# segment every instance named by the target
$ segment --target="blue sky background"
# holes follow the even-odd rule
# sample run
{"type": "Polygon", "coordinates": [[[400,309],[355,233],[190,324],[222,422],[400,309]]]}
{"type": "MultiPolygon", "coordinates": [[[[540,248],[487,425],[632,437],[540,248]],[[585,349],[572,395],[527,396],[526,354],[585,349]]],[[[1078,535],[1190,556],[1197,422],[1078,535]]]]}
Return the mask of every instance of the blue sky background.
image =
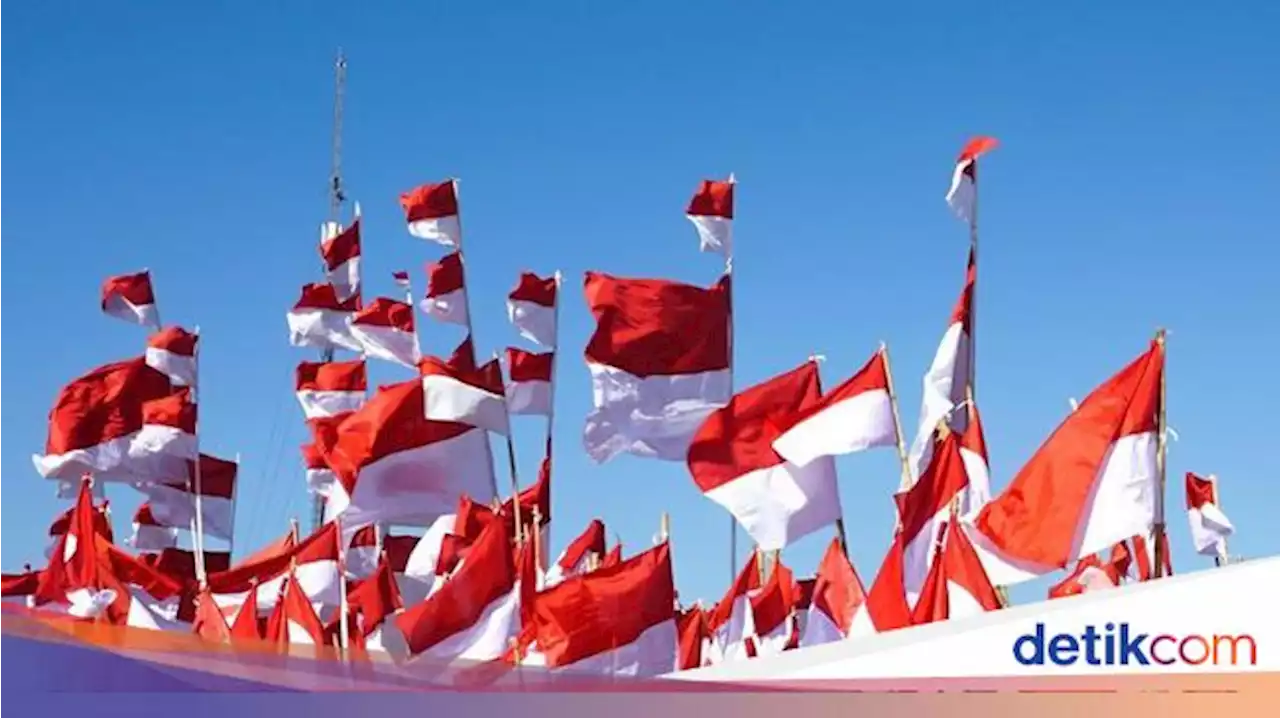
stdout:
{"type": "MultiPolygon", "coordinates": [[[[1239,529],[1232,551],[1253,557],[1276,553],[1276,333],[1277,142],[1280,8],[1271,3],[990,4],[697,2],[565,3],[93,3],[54,1],[8,5],[3,22],[3,82],[9,93],[9,158],[4,220],[11,264],[2,296],[11,320],[3,412],[3,568],[41,562],[48,521],[63,507],[29,461],[44,446],[44,418],[59,387],[92,367],[142,352],[143,330],[100,315],[96,294],[104,276],[151,267],[164,320],[202,328],[204,449],[243,460],[236,552],[258,546],[307,513],[297,447],[306,437],[291,385],[295,363],[314,354],[288,347],[284,316],[302,284],[318,277],[317,228],[327,209],[333,54],[340,44],[350,57],[344,160],[348,193],[365,208],[366,297],[396,292],[389,273],[406,267],[421,291],[424,265],[441,251],[405,234],[397,193],[421,182],[460,176],[477,340],[485,354],[518,340],[505,321],[505,295],[522,269],[566,272],[554,510],[554,551],[597,515],[633,550],[649,544],[663,510],[671,512],[678,584],[684,598],[718,599],[729,580],[726,513],[699,494],[682,465],[627,459],[595,467],[579,449],[590,386],[580,352],[592,327],[579,290],[585,269],[711,283],[721,267],[704,254],[682,210],[698,179],[737,172],[737,378],[751,384],[822,352],[826,384],[834,385],[888,341],[907,431],[915,430],[922,379],[962,283],[967,233],[942,202],[955,154],[971,133],[995,134],[1004,145],[983,164],[983,250],[978,293],[979,400],[999,489],[1083,395],[1143,350],[1158,325],[1170,327],[1168,407],[1181,440],[1170,448],[1168,505],[1176,571],[1208,567],[1191,552],[1180,481],[1187,469],[1221,476],[1224,507],[1239,529]]],[[[889,541],[898,464],[891,450],[840,460],[842,500],[856,567],[869,585],[889,541]]],[[[534,418],[518,423],[521,471],[532,480],[543,426],[534,418]]],[[[786,550],[785,561],[807,574],[831,536],[822,533],[786,550]]],[[[116,532],[123,541],[137,498],[113,486],[116,532]]],[[[459,334],[423,320],[428,351],[447,352],[459,334]]],[[[389,364],[374,370],[380,383],[410,378],[389,364]]],[[[1043,597],[1043,583],[1016,591],[1015,598],[1043,597]]]]}

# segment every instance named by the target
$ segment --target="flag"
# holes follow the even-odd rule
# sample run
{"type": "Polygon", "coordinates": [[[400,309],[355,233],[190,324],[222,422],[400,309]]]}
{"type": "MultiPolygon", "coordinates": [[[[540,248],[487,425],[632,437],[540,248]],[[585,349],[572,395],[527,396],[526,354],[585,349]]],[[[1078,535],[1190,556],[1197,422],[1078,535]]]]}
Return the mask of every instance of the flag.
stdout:
{"type": "Polygon", "coordinates": [[[358,293],[345,300],[339,300],[334,287],[329,284],[312,283],[303,286],[299,299],[287,316],[287,320],[290,331],[290,344],[299,347],[311,347],[321,349],[343,348],[353,351],[361,351],[361,345],[351,333],[351,324],[356,314],[362,308],[358,293]]]}
{"type": "Polygon", "coordinates": [[[554,277],[544,278],[529,272],[523,272],[520,276],[517,285],[508,295],[508,315],[511,322],[520,334],[528,340],[547,348],[556,348],[557,321],[556,305],[560,280],[559,272],[554,277]]]}
{"type": "Polygon", "coordinates": [[[411,235],[436,242],[446,247],[458,248],[461,241],[461,229],[455,179],[442,182],[422,185],[402,194],[399,200],[405,212],[408,231],[411,235]]]}
{"type": "Polygon", "coordinates": [[[1226,540],[1234,531],[1233,525],[1218,505],[1216,483],[1213,479],[1204,479],[1188,471],[1185,478],[1186,488],[1186,501],[1192,537],[1197,553],[1215,556],[1225,560],[1227,556],[1226,540]]]}
{"type": "Polygon", "coordinates": [[[778,454],[797,466],[802,467],[821,457],[841,455],[881,446],[896,446],[897,432],[889,391],[883,351],[877,352],[869,362],[844,383],[823,395],[816,404],[787,421],[788,425],[772,446],[778,454]]]}
{"type": "Polygon", "coordinates": [[[127,322],[158,329],[159,325],[158,311],[149,272],[145,270],[135,274],[112,276],[105,280],[101,289],[101,308],[104,313],[127,322]]]}
{"type": "Polygon", "coordinates": [[[946,197],[947,202],[960,219],[974,221],[977,189],[976,161],[982,155],[998,146],[998,141],[990,137],[979,136],[970,140],[959,155],[953,174],[952,182],[946,197]]]}
{"type": "Polygon", "coordinates": [[[700,249],[704,252],[717,252],[728,258],[732,256],[732,238],[733,204],[735,181],[731,175],[727,181],[703,180],[691,200],[687,210],[687,216],[694,225],[700,237],[700,249]]]}
{"type": "Polygon", "coordinates": [[[353,336],[360,344],[365,355],[401,364],[410,367],[416,367],[421,357],[414,322],[413,309],[411,305],[380,296],[354,316],[351,328],[353,336]]]}

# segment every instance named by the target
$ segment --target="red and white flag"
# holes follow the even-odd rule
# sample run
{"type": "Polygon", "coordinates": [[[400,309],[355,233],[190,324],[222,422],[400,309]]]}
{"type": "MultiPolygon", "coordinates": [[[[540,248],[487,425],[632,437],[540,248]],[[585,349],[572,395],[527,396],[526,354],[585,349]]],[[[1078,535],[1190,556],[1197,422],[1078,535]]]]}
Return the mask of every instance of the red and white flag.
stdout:
{"type": "Polygon", "coordinates": [[[899,520],[892,544],[867,595],[865,610],[856,615],[849,635],[858,636],[899,629],[912,625],[912,609],[925,585],[937,552],[941,533],[950,517],[952,503],[962,495],[968,480],[956,435],[947,431],[922,476],[911,488],[895,495],[899,520]]]}
{"type": "Polygon", "coordinates": [[[380,296],[355,315],[352,324],[352,333],[361,346],[365,355],[415,368],[421,357],[414,322],[413,309],[411,305],[380,296]]]}
{"type": "Polygon", "coordinates": [[[1234,527],[1218,505],[1217,484],[1214,478],[1204,479],[1188,471],[1185,478],[1186,486],[1186,501],[1193,543],[1198,554],[1214,556],[1224,560],[1227,558],[1227,539],[1234,533],[1234,527]]]}
{"type": "Polygon", "coordinates": [[[508,411],[516,415],[539,415],[550,416],[552,412],[552,388],[554,352],[534,353],[515,348],[507,348],[507,364],[510,381],[506,384],[506,392],[508,411]]]}
{"type": "Polygon", "coordinates": [[[965,491],[960,512],[960,516],[974,516],[991,499],[991,491],[989,461],[982,424],[975,404],[971,402],[967,405],[968,418],[967,425],[960,437],[960,452],[963,459],[969,482],[965,491]]]}
{"type": "Polygon", "coordinates": [[[842,455],[876,447],[896,445],[897,431],[888,385],[884,351],[878,351],[869,362],[844,383],[823,395],[815,405],[787,421],[788,425],[773,443],[774,451],[793,464],[803,467],[822,457],[842,455]]]}
{"type": "Polygon", "coordinates": [[[842,640],[848,636],[856,614],[863,609],[866,599],[866,593],[861,580],[839,542],[836,538],[828,547],[819,565],[800,644],[804,647],[842,640]]]}
{"type": "Polygon", "coordinates": [[[420,379],[382,387],[366,404],[337,426],[333,434],[319,433],[317,439],[326,461],[339,478],[330,500],[345,526],[353,531],[368,523],[383,522],[405,525],[429,525],[437,516],[450,513],[463,493],[484,502],[493,499],[496,484],[485,455],[490,450],[486,435],[466,424],[427,419],[425,384],[420,379]]]}
{"type": "Polygon", "coordinates": [[[335,523],[328,523],[296,545],[291,537],[270,546],[227,570],[208,574],[208,583],[216,601],[228,615],[237,613],[251,595],[255,595],[256,607],[259,614],[270,611],[276,606],[282,592],[282,587],[291,571],[311,603],[326,607],[339,607],[342,576],[340,570],[340,527],[335,523]]]}
{"type": "Polygon", "coordinates": [[[1113,563],[1103,564],[1095,553],[1077,561],[1075,568],[1066,578],[1049,588],[1048,599],[1057,599],[1089,592],[1114,588],[1121,583],[1125,572],[1113,563]]]}
{"type": "Polygon", "coordinates": [[[841,516],[834,461],[829,457],[817,459],[802,467],[786,461],[772,448],[781,424],[819,405],[821,392],[816,362],[808,361],[800,367],[736,394],[726,407],[713,411],[694,437],[688,452],[688,467],[698,488],[708,497],[732,513],[761,550],[777,550],[818,529],[835,523],[841,516]]]}
{"type": "Polygon", "coordinates": [[[334,289],[338,300],[344,301],[360,294],[361,231],[360,209],[358,203],[355,208],[355,218],[351,225],[321,242],[320,253],[325,266],[327,279],[334,289]]]}
{"type": "Polygon", "coordinates": [[[785,650],[792,640],[792,632],[795,626],[793,618],[798,597],[795,592],[797,588],[793,573],[780,561],[776,561],[768,579],[759,592],[750,597],[754,634],[751,638],[751,651],[754,656],[778,655],[785,650]]]}
{"type": "Polygon", "coordinates": [[[1149,350],[1091,393],[1054,432],[999,496],[991,500],[975,518],[970,536],[992,581],[999,585],[1011,585],[1053,571],[1135,535],[1147,535],[1154,522],[1157,485],[1157,433],[1164,355],[1163,341],[1156,340],[1149,350]]]}
{"type": "Polygon", "coordinates": [[[295,575],[291,572],[284,581],[281,600],[277,603],[267,621],[266,640],[287,653],[290,645],[317,646],[316,658],[331,655],[322,649],[328,642],[324,626],[305,589],[295,575]]]}
{"type": "Polygon", "coordinates": [[[143,404],[143,424],[130,443],[128,457],[121,466],[144,478],[167,478],[186,469],[186,461],[195,459],[197,455],[197,405],[191,402],[191,389],[183,388],[168,396],[148,401],[143,404]]]}
{"type": "Polygon", "coordinates": [[[402,194],[400,198],[401,205],[405,212],[409,234],[424,239],[433,241],[450,248],[458,248],[461,242],[461,230],[456,185],[456,180],[451,179],[441,183],[425,184],[402,194]]]}
{"type": "Polygon", "coordinates": [[[314,442],[301,447],[305,477],[309,492],[317,496],[326,498],[331,494],[336,476],[325,460],[324,455],[314,442]]]}
{"type": "Polygon", "coordinates": [[[201,454],[199,465],[199,477],[196,476],[197,464],[189,461],[186,473],[178,482],[138,484],[137,489],[147,496],[153,518],[161,525],[175,528],[190,529],[195,523],[197,493],[200,498],[201,525],[205,534],[230,541],[233,533],[235,486],[238,469],[237,463],[201,454]]]}
{"type": "Polygon", "coordinates": [[[544,581],[544,587],[553,586],[568,579],[588,572],[602,560],[606,550],[606,533],[604,523],[598,519],[593,519],[584,532],[570,543],[547,572],[544,581]]]}
{"type": "Polygon", "coordinates": [[[358,352],[363,348],[351,333],[351,324],[356,314],[362,308],[358,293],[345,300],[340,300],[331,284],[314,283],[303,286],[300,298],[287,316],[290,333],[290,344],[299,347],[312,347],[321,349],[342,348],[358,352]]]}
{"type": "Polygon", "coordinates": [[[972,222],[976,214],[977,182],[976,162],[979,157],[998,146],[998,142],[995,138],[980,136],[972,139],[967,143],[958,157],[950,187],[946,196],[947,202],[958,217],[966,221],[972,222]]]}
{"type": "Polygon", "coordinates": [[[101,291],[101,308],[104,313],[127,322],[158,329],[159,325],[159,317],[149,271],[145,270],[136,274],[113,276],[104,281],[101,291]]]}
{"type": "Polygon", "coordinates": [[[367,369],[364,359],[344,362],[300,362],[295,373],[295,383],[296,395],[307,420],[343,415],[357,410],[365,404],[367,387],[367,369]]]}
{"type": "Polygon", "coordinates": [[[411,281],[409,273],[403,270],[398,270],[393,272],[393,282],[399,287],[407,291],[411,288],[411,281]]]}
{"type": "Polygon", "coordinates": [[[1173,575],[1170,550],[1167,531],[1161,533],[1157,541],[1154,528],[1141,534],[1134,535],[1131,539],[1135,555],[1134,567],[1137,581],[1144,582],[1158,578],[1155,568],[1158,564],[1161,569],[1159,573],[1161,577],[1168,577],[1173,575]],[[1157,545],[1160,547],[1160,556],[1158,561],[1156,554],[1157,545]]]}
{"type": "Polygon", "coordinates": [[[585,281],[585,296],[597,325],[584,353],[592,377],[594,409],[587,418],[584,434],[584,449],[597,462],[604,462],[621,453],[672,461],[685,460],[692,438],[709,414],[729,401],[731,394],[730,347],[730,277],[726,274],[716,286],[707,289],[665,280],[619,278],[589,271],[585,281]]]}
{"type": "Polygon", "coordinates": [[[144,424],[144,406],[147,402],[169,396],[172,392],[169,377],[147,365],[145,358],[140,357],[96,368],[66,385],[60,392],[50,413],[45,454],[32,456],[36,469],[44,478],[74,481],[89,472],[99,479],[136,479],[129,465],[129,448],[144,424]]]}
{"type": "Polygon", "coordinates": [[[652,677],[672,672],[678,663],[678,641],[676,599],[668,542],[663,543],[620,564],[571,579],[536,595],[531,616],[536,647],[524,660],[524,665],[546,667],[549,678],[585,676],[621,676],[639,678],[652,677]]]}
{"type": "Polygon", "coordinates": [[[508,294],[508,315],[511,322],[520,334],[528,340],[547,348],[556,348],[557,320],[557,310],[556,305],[561,278],[559,272],[548,278],[542,278],[535,274],[524,271],[520,276],[517,286],[508,294]]]}
{"type": "Polygon", "coordinates": [[[948,327],[923,382],[923,398],[918,429],[909,453],[909,462],[913,479],[918,479],[929,463],[939,424],[945,420],[951,431],[963,434],[967,426],[968,413],[958,409],[967,398],[973,370],[970,363],[972,297],[976,281],[976,258],[971,248],[969,255],[965,286],[952,312],[948,327]]]}
{"type": "Polygon", "coordinates": [[[175,386],[195,386],[197,378],[196,352],[199,336],[175,326],[166,328],[149,336],[145,353],[145,360],[148,365],[168,375],[175,386]]]}
{"type": "Polygon", "coordinates": [[[177,530],[159,522],[152,514],[150,504],[145,502],[138,507],[133,518],[133,535],[130,542],[134,549],[140,552],[157,551],[167,548],[176,547],[178,538],[177,530]]]}
{"type": "Polygon", "coordinates": [[[750,596],[761,588],[760,556],[759,551],[754,551],[723,597],[707,615],[707,630],[710,639],[707,658],[712,663],[739,660],[747,656],[746,641],[754,632],[754,621],[751,609],[750,596]]]}
{"type": "MultiPolygon", "coordinates": [[[[78,503],[72,506],[57,517],[50,526],[48,533],[50,543],[45,552],[46,558],[52,557],[54,548],[59,544],[60,539],[70,530],[78,503]]],[[[94,507],[96,513],[93,517],[94,530],[105,538],[110,543],[114,542],[114,537],[110,521],[109,503],[103,499],[100,506],[94,507]]],[[[73,498],[79,498],[77,493],[73,498]]]]}
{"type": "Polygon", "coordinates": [[[408,652],[418,660],[418,671],[435,672],[457,662],[489,661],[505,656],[520,628],[519,592],[517,588],[518,574],[511,547],[511,536],[504,522],[489,522],[471,548],[459,569],[435,594],[397,616],[393,621],[404,637],[408,652]]]}
{"type": "Polygon", "coordinates": [[[445,256],[438,261],[427,264],[427,290],[421,302],[421,310],[441,322],[465,326],[469,326],[468,302],[465,284],[465,273],[461,253],[455,252],[445,256]]]}
{"type": "Polygon", "coordinates": [[[422,386],[425,393],[425,417],[433,421],[462,423],[504,435],[510,430],[500,362],[495,359],[472,371],[461,369],[435,357],[426,357],[419,364],[422,386]]]}
{"type": "Polygon", "coordinates": [[[704,252],[716,252],[728,258],[732,256],[733,199],[735,183],[735,178],[731,174],[727,181],[704,180],[697,189],[687,209],[687,215],[696,228],[700,238],[700,249],[704,252]]]}
{"type": "Polygon", "coordinates": [[[963,531],[957,530],[947,531],[948,526],[954,529],[957,524],[948,523],[943,525],[940,540],[944,542],[940,555],[935,557],[919,599],[913,609],[912,622],[916,625],[968,617],[990,611],[999,610],[1003,605],[997,592],[988,579],[978,557],[963,531]]]}

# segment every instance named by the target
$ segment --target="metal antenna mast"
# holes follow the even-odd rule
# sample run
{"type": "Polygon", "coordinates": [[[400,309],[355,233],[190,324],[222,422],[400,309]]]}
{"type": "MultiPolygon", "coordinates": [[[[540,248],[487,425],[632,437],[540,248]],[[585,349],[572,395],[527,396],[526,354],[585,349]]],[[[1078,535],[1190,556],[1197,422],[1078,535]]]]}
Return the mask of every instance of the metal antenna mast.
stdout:
{"type": "MultiPolygon", "coordinates": [[[[344,53],[339,48],[335,64],[335,74],[333,124],[331,148],[331,169],[329,186],[330,202],[329,221],[325,229],[326,234],[336,234],[338,230],[342,206],[346,199],[342,183],[342,136],[344,95],[347,63],[344,53]]],[[[324,523],[325,499],[317,495],[314,505],[312,531],[318,530],[324,523]]],[[[334,361],[334,348],[326,348],[322,354],[322,361],[327,362],[334,361]]]]}

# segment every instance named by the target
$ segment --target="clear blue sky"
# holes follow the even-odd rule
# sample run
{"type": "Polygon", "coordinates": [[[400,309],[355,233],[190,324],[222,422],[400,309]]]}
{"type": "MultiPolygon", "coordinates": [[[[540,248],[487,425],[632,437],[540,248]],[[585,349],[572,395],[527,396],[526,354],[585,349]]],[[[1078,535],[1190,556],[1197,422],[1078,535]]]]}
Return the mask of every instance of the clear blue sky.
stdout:
{"type": "MultiPolygon", "coordinates": [[[[405,234],[397,193],[421,182],[460,176],[477,338],[484,353],[518,340],[505,322],[505,295],[522,269],[566,272],[554,507],[555,550],[597,515],[633,549],[647,546],[665,509],[673,518],[677,580],[684,596],[716,600],[728,582],[726,514],[698,493],[683,466],[624,458],[597,468],[578,448],[591,388],[580,356],[591,326],[579,289],[584,269],[711,283],[720,265],[702,254],[682,208],[700,178],[737,172],[738,378],[752,384],[820,352],[829,386],[862,364],[882,339],[888,341],[908,432],[916,425],[921,380],[962,282],[967,233],[942,202],[955,154],[971,133],[995,134],[1004,145],[983,164],[983,251],[978,298],[979,394],[998,489],[1085,393],[1143,350],[1158,325],[1170,327],[1168,408],[1181,440],[1170,448],[1169,516],[1177,571],[1209,565],[1191,554],[1180,483],[1183,471],[1216,472],[1238,533],[1232,550],[1253,557],[1277,552],[1276,394],[1277,214],[1280,55],[1273,44],[1280,11],[1273,3],[1072,5],[891,4],[726,2],[568,3],[96,3],[11,3],[2,28],[10,146],[3,230],[9,242],[10,341],[3,408],[3,568],[41,562],[45,527],[61,506],[29,461],[44,446],[44,418],[59,387],[89,368],[141,352],[143,331],[99,314],[96,292],[104,276],[151,267],[164,319],[203,330],[202,418],[206,451],[243,458],[237,552],[277,536],[307,511],[297,449],[306,436],[290,383],[295,362],[314,355],[288,346],[284,316],[302,283],[318,277],[317,224],[326,214],[334,48],[345,47],[350,63],[344,148],[347,189],[365,208],[366,297],[396,292],[389,273],[407,267],[421,290],[423,265],[441,252],[405,234]]],[[[840,460],[842,499],[856,566],[869,584],[889,541],[897,468],[891,450],[840,460]]],[[[525,482],[532,478],[543,424],[532,418],[517,426],[525,482]]],[[[784,557],[798,572],[811,572],[829,534],[789,548],[784,557]]],[[[111,494],[121,540],[137,500],[118,487],[111,494]]],[[[422,320],[430,352],[450,350],[458,334],[422,320]]],[[[389,364],[375,369],[381,383],[410,377],[389,364]]]]}

